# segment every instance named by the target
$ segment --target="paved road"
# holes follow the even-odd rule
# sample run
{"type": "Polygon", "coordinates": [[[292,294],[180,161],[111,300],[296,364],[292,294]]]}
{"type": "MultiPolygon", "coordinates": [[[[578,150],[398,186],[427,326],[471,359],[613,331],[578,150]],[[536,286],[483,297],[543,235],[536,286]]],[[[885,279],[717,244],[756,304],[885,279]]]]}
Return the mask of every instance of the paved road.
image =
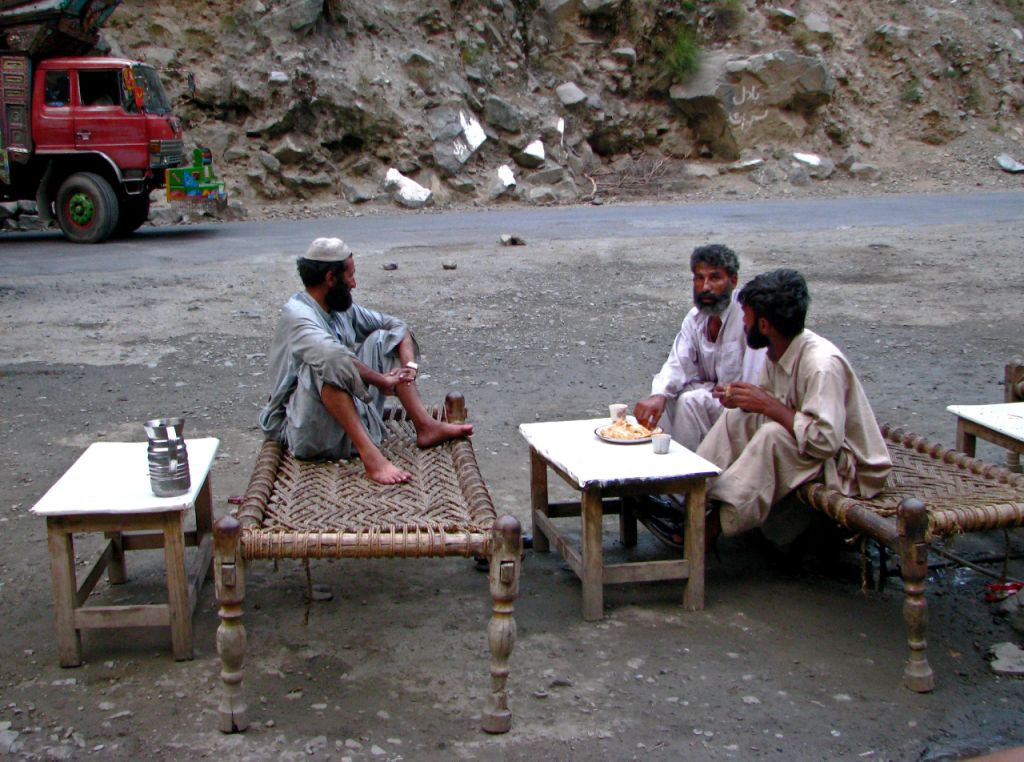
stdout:
{"type": "Polygon", "coordinates": [[[68,244],[57,232],[0,235],[0,279],[20,275],[115,271],[164,265],[177,268],[193,263],[241,258],[249,255],[294,252],[312,237],[339,234],[360,251],[375,251],[422,246],[491,244],[501,232],[513,232],[533,241],[606,238],[647,238],[671,235],[692,236],[743,231],[784,231],[886,227],[924,227],[947,224],[1003,225],[1024,222],[1024,192],[956,194],[685,204],[640,204],[550,208],[528,208],[372,215],[368,216],[148,228],[129,239],[93,246],[68,244]]]}

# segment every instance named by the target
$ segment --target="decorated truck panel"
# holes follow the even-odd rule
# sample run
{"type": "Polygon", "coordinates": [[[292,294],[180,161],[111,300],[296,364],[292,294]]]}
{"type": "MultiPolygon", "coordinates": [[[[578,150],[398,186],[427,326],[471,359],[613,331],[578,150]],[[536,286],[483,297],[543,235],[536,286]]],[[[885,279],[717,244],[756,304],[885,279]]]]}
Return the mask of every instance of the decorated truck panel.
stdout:
{"type": "MultiPolygon", "coordinates": [[[[156,70],[143,62],[100,56],[54,56],[55,49],[79,50],[96,42],[98,28],[120,0],[37,0],[33,2],[0,1],[0,34],[7,34],[0,43],[0,198],[16,200],[35,199],[41,218],[55,221],[71,241],[93,243],[137,229],[148,217],[151,191],[168,186],[168,173],[186,165],[182,128],[173,112],[156,70]]],[[[187,172],[170,175],[169,199],[223,206],[226,202],[223,185],[213,174],[208,152],[200,151],[200,163],[187,172]],[[178,192],[188,182],[190,192],[178,192]]]]}

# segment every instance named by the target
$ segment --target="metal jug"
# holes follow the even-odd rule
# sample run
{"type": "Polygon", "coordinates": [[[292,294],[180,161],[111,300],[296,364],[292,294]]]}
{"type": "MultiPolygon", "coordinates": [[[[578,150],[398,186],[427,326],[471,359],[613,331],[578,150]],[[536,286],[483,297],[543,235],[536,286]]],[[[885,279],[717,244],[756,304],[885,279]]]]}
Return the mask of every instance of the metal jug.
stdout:
{"type": "Polygon", "coordinates": [[[148,461],[151,486],[153,493],[158,497],[171,497],[186,493],[190,487],[190,477],[186,444],[183,436],[184,418],[163,418],[150,420],[143,424],[148,438],[148,461]]]}

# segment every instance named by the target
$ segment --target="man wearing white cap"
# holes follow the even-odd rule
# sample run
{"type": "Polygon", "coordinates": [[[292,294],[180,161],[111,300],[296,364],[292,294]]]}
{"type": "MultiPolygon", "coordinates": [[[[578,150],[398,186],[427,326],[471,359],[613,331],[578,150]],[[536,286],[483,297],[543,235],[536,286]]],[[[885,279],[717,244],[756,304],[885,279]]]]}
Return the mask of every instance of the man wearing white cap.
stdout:
{"type": "Polygon", "coordinates": [[[387,396],[398,396],[416,429],[418,446],[428,447],[472,433],[472,426],[451,424],[434,419],[424,407],[415,384],[418,348],[404,321],[352,303],[351,289],[355,288],[355,265],[351,249],[339,238],[317,238],[296,264],[305,289],[292,296],[284,307],[270,350],[270,371],[275,386],[258,420],[266,436],[285,443],[296,457],[310,459],[344,459],[359,454],[369,478],[383,484],[395,484],[410,480],[411,475],[388,461],[377,447],[385,432],[381,413],[387,396]]]}

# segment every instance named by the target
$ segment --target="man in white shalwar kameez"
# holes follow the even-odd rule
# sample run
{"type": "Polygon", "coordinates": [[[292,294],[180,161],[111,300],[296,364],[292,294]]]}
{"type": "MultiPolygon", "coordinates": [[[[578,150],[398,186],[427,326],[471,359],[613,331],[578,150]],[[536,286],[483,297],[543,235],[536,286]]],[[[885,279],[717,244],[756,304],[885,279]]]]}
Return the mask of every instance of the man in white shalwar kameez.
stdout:
{"type": "Polygon", "coordinates": [[[692,273],[694,306],[685,317],[664,365],[653,381],[651,396],[635,404],[634,415],[638,422],[650,428],[659,426],[670,434],[676,442],[694,451],[725,409],[712,393],[714,385],[742,381],[756,382],[764,362],[765,351],[750,349],[745,342],[741,308],[735,297],[739,266],[737,255],[725,245],[712,244],[696,248],[691,254],[690,267],[692,273]]]}
{"type": "Polygon", "coordinates": [[[776,545],[787,546],[809,522],[791,514],[795,509],[779,501],[807,481],[818,480],[848,496],[873,497],[884,488],[892,463],[867,397],[847,358],[830,342],[803,327],[810,298],[804,278],[797,271],[784,269],[762,274],[747,283],[739,293],[748,345],[754,348],[767,347],[767,360],[759,385],[740,381],[715,387],[714,394],[727,409],[699,447],[696,453],[723,469],[708,491],[709,507],[707,535],[711,541],[720,533],[730,536],[759,526],[776,545]]]}
{"type": "Polygon", "coordinates": [[[270,350],[270,374],[275,385],[258,421],[266,436],[286,444],[295,456],[304,459],[343,459],[358,454],[370,479],[387,485],[407,481],[412,475],[388,462],[377,446],[386,434],[381,414],[386,396],[397,396],[417,430],[417,445],[428,447],[472,433],[472,426],[436,421],[423,406],[415,385],[417,346],[404,321],[352,303],[351,291],[355,286],[355,265],[351,250],[338,238],[317,238],[296,264],[306,290],[294,294],[284,306],[270,350]]]}

